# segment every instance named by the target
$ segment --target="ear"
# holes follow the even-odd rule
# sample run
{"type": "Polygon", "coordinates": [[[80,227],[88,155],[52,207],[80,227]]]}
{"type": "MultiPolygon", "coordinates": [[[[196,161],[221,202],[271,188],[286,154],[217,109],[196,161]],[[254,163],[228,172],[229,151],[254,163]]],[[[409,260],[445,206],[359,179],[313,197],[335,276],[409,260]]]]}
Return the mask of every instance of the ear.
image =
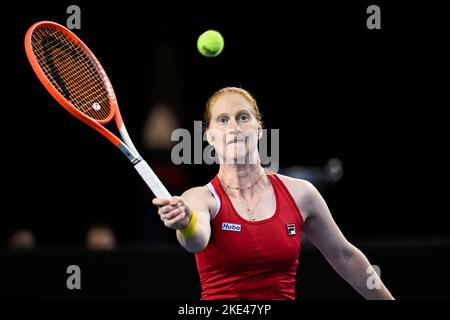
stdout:
{"type": "Polygon", "coordinates": [[[215,140],[215,138],[211,131],[207,129],[206,132],[206,136],[207,140],[210,145],[213,145],[213,143],[215,140]]]}

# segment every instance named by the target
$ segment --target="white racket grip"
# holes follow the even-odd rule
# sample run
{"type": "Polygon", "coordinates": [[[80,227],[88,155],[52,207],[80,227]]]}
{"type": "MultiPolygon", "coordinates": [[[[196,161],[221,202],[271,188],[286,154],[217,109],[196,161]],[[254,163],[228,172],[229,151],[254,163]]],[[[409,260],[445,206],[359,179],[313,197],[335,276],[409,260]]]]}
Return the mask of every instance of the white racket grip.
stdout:
{"type": "Polygon", "coordinates": [[[171,198],[171,195],[150,167],[146,161],[142,160],[134,166],[137,171],[141,176],[146,183],[154,194],[156,196],[160,198],[165,198],[163,199],[171,198]]]}

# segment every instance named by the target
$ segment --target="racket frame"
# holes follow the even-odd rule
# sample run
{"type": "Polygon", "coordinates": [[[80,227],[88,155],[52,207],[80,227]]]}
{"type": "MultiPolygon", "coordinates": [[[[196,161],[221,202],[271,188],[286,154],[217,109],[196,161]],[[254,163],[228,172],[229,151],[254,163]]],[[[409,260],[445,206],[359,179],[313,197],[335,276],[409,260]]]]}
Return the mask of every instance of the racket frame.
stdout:
{"type": "Polygon", "coordinates": [[[50,21],[41,21],[33,24],[26,33],[25,38],[25,51],[32,68],[40,81],[55,100],[71,114],[100,133],[118,148],[129,160],[156,196],[164,198],[171,198],[170,194],[147,163],[139,154],[132,141],[125,126],[118,106],[117,99],[110,81],[105,71],[95,56],[85,44],[77,36],[60,24],[50,21]],[[34,53],[32,45],[32,36],[36,29],[43,26],[47,26],[56,29],[62,33],[81,48],[89,57],[100,74],[107,91],[110,104],[110,114],[104,119],[94,119],[89,117],[79,110],[56,89],[44,73],[34,53]],[[122,140],[115,135],[103,126],[112,120],[113,117],[114,119],[122,140]]]}

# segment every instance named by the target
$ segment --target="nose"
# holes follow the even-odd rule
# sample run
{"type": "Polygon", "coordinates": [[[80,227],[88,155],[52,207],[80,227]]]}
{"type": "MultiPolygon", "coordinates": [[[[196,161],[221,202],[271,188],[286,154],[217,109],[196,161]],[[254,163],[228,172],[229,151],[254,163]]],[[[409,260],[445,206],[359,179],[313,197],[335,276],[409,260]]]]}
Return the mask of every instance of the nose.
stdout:
{"type": "Polygon", "coordinates": [[[233,118],[228,121],[227,130],[230,131],[238,131],[238,125],[235,119],[233,118]]]}

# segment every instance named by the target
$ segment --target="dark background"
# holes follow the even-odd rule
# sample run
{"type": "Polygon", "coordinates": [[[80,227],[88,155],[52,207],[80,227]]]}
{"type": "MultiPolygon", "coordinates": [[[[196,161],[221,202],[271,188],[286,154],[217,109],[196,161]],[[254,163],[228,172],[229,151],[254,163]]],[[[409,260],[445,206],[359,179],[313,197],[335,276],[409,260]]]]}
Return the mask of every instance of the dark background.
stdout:
{"type": "MultiPolygon", "coordinates": [[[[397,298],[448,298],[448,280],[442,274],[449,247],[448,165],[449,161],[445,90],[447,76],[444,72],[447,34],[440,16],[444,9],[427,4],[371,2],[337,3],[317,1],[218,2],[188,3],[148,1],[144,3],[129,1],[121,3],[62,2],[58,3],[10,4],[3,18],[3,76],[3,122],[7,124],[3,187],[2,218],[0,224],[2,297],[48,297],[197,299],[200,293],[193,257],[176,246],[173,232],[163,227],[150,203],[152,196],[126,159],[99,134],[72,117],[51,98],[33,73],[24,53],[23,40],[26,30],[35,22],[48,19],[65,25],[68,5],[77,4],[81,9],[81,30],[74,31],[97,56],[112,81],[127,128],[138,149],[142,150],[142,130],[146,116],[154,104],[161,101],[173,105],[181,120],[181,126],[193,132],[193,120],[202,120],[205,103],[214,91],[224,86],[241,86],[255,95],[267,129],[280,129],[280,167],[301,166],[321,167],[332,157],[341,159],[345,170],[342,180],[322,192],[338,224],[348,239],[364,251],[372,263],[380,265],[385,283],[397,298]],[[107,223],[115,230],[119,245],[113,253],[94,253],[83,250],[86,227],[95,222],[107,223]],[[213,59],[202,57],[195,48],[198,35],[210,28],[219,30],[225,38],[225,48],[221,55],[213,59]],[[32,228],[38,246],[31,252],[10,252],[6,245],[11,232],[20,227],[32,228]],[[65,287],[65,268],[70,264],[78,264],[86,270],[85,286],[81,293],[69,292],[65,287]],[[371,3],[381,6],[381,30],[368,30],[366,9],[371,3]],[[170,58],[156,61],[156,52],[166,52],[170,58]],[[172,291],[178,282],[185,283],[184,290],[172,291]]],[[[301,256],[298,296],[305,299],[359,299],[358,295],[334,273],[317,251],[306,244],[301,256]]],[[[181,165],[189,177],[186,188],[207,183],[217,171],[217,166],[181,165]]],[[[170,164],[170,154],[158,155],[158,161],[170,164]]],[[[152,165],[152,153],[143,150],[144,157],[152,165]]],[[[168,189],[175,194],[184,190],[168,189]]]]}

